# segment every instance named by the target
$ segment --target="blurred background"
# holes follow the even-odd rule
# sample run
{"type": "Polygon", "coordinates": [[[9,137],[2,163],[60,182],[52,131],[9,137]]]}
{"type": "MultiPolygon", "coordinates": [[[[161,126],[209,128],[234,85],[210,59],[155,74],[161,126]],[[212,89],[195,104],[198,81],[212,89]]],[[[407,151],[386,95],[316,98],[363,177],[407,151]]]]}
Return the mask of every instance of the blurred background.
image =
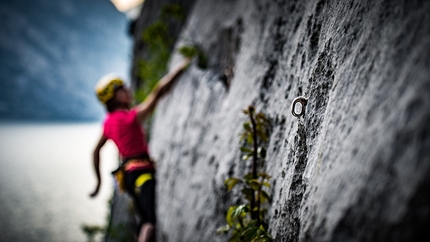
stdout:
{"type": "Polygon", "coordinates": [[[5,119],[59,120],[87,121],[100,119],[103,113],[102,108],[94,97],[93,87],[98,78],[108,72],[116,72],[125,77],[128,72],[131,44],[131,39],[127,36],[128,20],[126,16],[115,9],[114,5],[109,0],[74,0],[56,1],[40,0],[30,1],[18,0],[16,1],[1,1],[0,12],[2,19],[0,31],[0,118],[5,119]]]}
{"type": "Polygon", "coordinates": [[[139,14],[139,5],[143,1],[115,1],[116,7],[110,0],[65,0],[61,1],[39,0],[28,1],[22,0],[9,1],[1,0],[0,5],[0,113],[0,227],[0,241],[85,241],[85,236],[81,230],[82,225],[105,225],[108,208],[108,201],[112,192],[112,180],[109,173],[117,166],[117,151],[110,142],[102,151],[102,176],[103,182],[100,196],[94,199],[89,199],[89,194],[95,187],[95,179],[91,158],[92,151],[101,133],[101,121],[105,112],[94,95],[94,86],[98,79],[107,73],[116,72],[128,82],[132,40],[128,34],[131,19],[139,14]]]}

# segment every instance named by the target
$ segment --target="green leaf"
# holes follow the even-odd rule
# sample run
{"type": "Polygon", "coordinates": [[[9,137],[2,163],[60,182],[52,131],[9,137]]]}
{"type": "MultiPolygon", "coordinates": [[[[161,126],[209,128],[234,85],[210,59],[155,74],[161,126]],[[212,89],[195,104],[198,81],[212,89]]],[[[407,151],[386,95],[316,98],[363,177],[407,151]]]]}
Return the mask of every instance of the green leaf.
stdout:
{"type": "Polygon", "coordinates": [[[237,230],[233,230],[233,232],[229,240],[229,242],[243,242],[243,240],[241,238],[243,229],[235,229],[237,230]]]}
{"type": "Polygon", "coordinates": [[[239,134],[240,136],[240,141],[238,142],[242,142],[244,139],[246,144],[252,144],[253,142],[253,136],[251,131],[246,131],[246,130],[239,134]]]}
{"type": "Polygon", "coordinates": [[[247,122],[243,123],[243,128],[247,131],[248,131],[252,132],[251,123],[250,122],[247,122]]]}
{"type": "Polygon", "coordinates": [[[241,191],[242,193],[248,201],[252,201],[251,200],[254,195],[254,190],[250,188],[245,187],[245,189],[244,187],[241,191]]]}
{"type": "Polygon", "coordinates": [[[241,146],[240,149],[241,152],[251,154],[253,153],[253,150],[247,147],[243,146],[241,146]]]}
{"type": "Polygon", "coordinates": [[[233,219],[232,214],[234,210],[237,207],[235,206],[231,206],[228,211],[226,217],[226,221],[228,225],[228,226],[233,227],[234,220],[233,219]]]}
{"type": "Polygon", "coordinates": [[[265,179],[269,180],[271,177],[271,176],[264,172],[260,172],[262,173],[258,173],[258,176],[264,179],[265,179]]]}
{"type": "Polygon", "coordinates": [[[260,224],[259,230],[265,232],[265,230],[263,226],[261,225],[260,224]]]}
{"type": "Polygon", "coordinates": [[[268,121],[264,113],[260,112],[258,113],[257,113],[255,117],[257,121],[263,124],[267,124],[268,122],[268,121]]]}
{"type": "Polygon", "coordinates": [[[248,181],[249,186],[255,191],[258,191],[261,186],[261,183],[256,179],[252,179],[248,181]]]}
{"type": "Polygon", "coordinates": [[[244,177],[243,177],[246,183],[249,183],[249,180],[254,179],[253,174],[254,173],[250,172],[246,174],[245,173],[244,177]]]}
{"type": "Polygon", "coordinates": [[[248,136],[248,132],[246,131],[243,132],[239,134],[240,136],[240,142],[241,142],[248,136]]]}
{"type": "Polygon", "coordinates": [[[257,135],[262,141],[267,142],[268,140],[268,138],[266,134],[263,130],[259,129],[257,129],[257,135]]]}
{"type": "Polygon", "coordinates": [[[255,221],[251,221],[246,227],[243,231],[242,234],[244,241],[252,241],[257,235],[258,228],[255,221]]]}
{"type": "Polygon", "coordinates": [[[252,157],[252,155],[244,155],[240,158],[245,161],[252,157]]]}
{"type": "Polygon", "coordinates": [[[224,225],[226,226],[223,226],[217,229],[217,234],[224,234],[228,233],[231,228],[229,225],[224,225]]]}
{"type": "Polygon", "coordinates": [[[241,217],[246,216],[246,212],[250,211],[249,210],[249,207],[248,209],[247,205],[241,205],[237,206],[233,209],[232,214],[232,218],[237,218],[241,217]]]}
{"type": "Polygon", "coordinates": [[[268,201],[270,200],[270,196],[266,191],[262,190],[260,194],[261,198],[264,198],[260,200],[262,201],[261,202],[263,203],[264,201],[268,201]]]}
{"type": "Polygon", "coordinates": [[[248,144],[252,144],[253,142],[253,137],[252,133],[248,133],[247,138],[246,136],[246,141],[248,144]]]}
{"type": "Polygon", "coordinates": [[[251,242],[271,242],[274,240],[269,236],[271,235],[268,235],[266,231],[263,231],[259,229],[257,233],[257,235],[253,240],[252,238],[251,242]]]}
{"type": "Polygon", "coordinates": [[[237,178],[227,178],[229,179],[225,180],[224,184],[227,186],[227,190],[230,191],[237,185],[237,183],[241,182],[243,181],[237,178]]]}
{"type": "Polygon", "coordinates": [[[240,228],[241,226],[239,222],[243,217],[246,217],[246,213],[250,210],[249,209],[247,205],[241,205],[239,206],[231,206],[228,211],[226,217],[226,221],[228,225],[229,226],[233,228],[240,228]]]}

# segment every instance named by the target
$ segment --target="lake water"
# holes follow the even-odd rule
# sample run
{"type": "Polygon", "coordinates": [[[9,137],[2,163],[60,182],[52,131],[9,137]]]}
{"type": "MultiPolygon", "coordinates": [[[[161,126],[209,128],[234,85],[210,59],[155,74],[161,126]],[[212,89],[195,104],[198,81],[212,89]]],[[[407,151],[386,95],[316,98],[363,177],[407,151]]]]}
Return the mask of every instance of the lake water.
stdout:
{"type": "Polygon", "coordinates": [[[118,154],[113,144],[108,142],[102,151],[101,166],[103,183],[99,196],[94,199],[88,198],[95,185],[96,181],[92,165],[92,151],[101,133],[101,124],[26,124],[0,123],[0,241],[23,241],[66,242],[86,241],[86,237],[80,228],[82,224],[93,225],[106,225],[108,212],[108,201],[112,195],[113,181],[109,172],[118,165],[117,158],[118,154]]]}

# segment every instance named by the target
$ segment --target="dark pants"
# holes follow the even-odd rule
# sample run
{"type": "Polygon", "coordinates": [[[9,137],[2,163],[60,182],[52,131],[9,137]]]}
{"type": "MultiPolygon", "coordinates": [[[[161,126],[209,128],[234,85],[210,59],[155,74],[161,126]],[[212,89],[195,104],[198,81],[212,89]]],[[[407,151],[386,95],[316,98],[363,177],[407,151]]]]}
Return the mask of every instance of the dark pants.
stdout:
{"type": "Polygon", "coordinates": [[[135,206],[141,219],[141,225],[145,223],[151,223],[155,225],[156,221],[155,206],[155,186],[156,184],[154,171],[137,170],[129,172],[125,172],[125,184],[127,192],[134,200],[135,206]],[[146,173],[150,173],[153,175],[153,179],[147,181],[141,186],[135,189],[135,181],[140,175],[146,173]]]}

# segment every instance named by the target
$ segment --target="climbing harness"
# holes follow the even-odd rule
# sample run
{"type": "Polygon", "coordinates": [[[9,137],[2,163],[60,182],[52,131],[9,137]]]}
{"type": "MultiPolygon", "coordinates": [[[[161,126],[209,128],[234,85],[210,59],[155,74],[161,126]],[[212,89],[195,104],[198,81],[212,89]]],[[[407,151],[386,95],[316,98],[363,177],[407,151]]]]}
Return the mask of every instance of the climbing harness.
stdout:
{"type": "MultiPolygon", "coordinates": [[[[133,170],[146,170],[150,171],[155,170],[153,160],[152,162],[146,154],[142,156],[133,157],[125,159],[121,166],[112,172],[114,179],[119,191],[124,192],[126,191],[125,178],[125,172],[133,170]]],[[[135,182],[135,189],[141,186],[149,180],[153,179],[153,175],[150,173],[144,173],[137,178],[135,182]]]]}
{"type": "Polygon", "coordinates": [[[115,183],[118,188],[119,191],[123,193],[126,190],[125,185],[125,178],[124,174],[125,172],[122,165],[120,167],[112,172],[113,178],[114,176],[115,183]]]}
{"type": "Polygon", "coordinates": [[[291,108],[291,112],[293,116],[298,118],[304,115],[305,111],[305,107],[309,99],[302,96],[299,97],[295,98],[292,103],[291,108]],[[301,107],[300,112],[296,112],[296,104],[299,103],[301,104],[301,107]]]}
{"type": "Polygon", "coordinates": [[[142,186],[148,181],[153,179],[153,174],[151,173],[143,173],[145,174],[141,174],[135,181],[135,185],[134,190],[135,188],[135,193],[138,194],[140,193],[140,187],[142,186]]]}

